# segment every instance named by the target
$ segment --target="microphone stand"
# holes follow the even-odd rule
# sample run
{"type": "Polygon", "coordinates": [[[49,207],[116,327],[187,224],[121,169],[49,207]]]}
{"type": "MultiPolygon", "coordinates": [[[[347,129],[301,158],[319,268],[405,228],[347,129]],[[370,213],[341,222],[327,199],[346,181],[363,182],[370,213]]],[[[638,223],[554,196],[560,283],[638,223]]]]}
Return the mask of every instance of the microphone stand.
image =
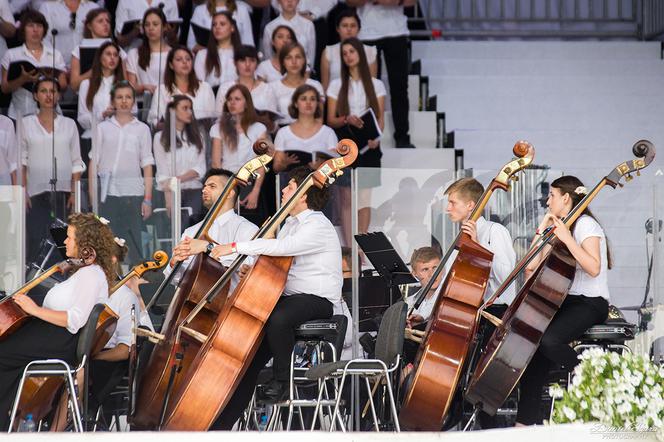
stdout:
{"type": "MultiPolygon", "coordinates": [[[[159,43],[159,48],[158,67],[157,71],[158,75],[158,80],[156,92],[157,106],[156,119],[157,117],[157,125],[159,124],[160,102],[162,73],[161,75],[162,63],[163,41],[166,35],[165,31],[165,27],[169,25],[166,17],[166,20],[167,21],[163,24],[159,43]]],[[[158,7],[162,12],[165,18],[164,8],[165,6],[163,2],[158,3],[158,7]]]]}
{"type": "MultiPolygon", "coordinates": [[[[55,222],[56,218],[57,192],[57,159],[55,153],[55,124],[57,103],[54,103],[52,118],[52,125],[53,125],[51,137],[52,159],[52,176],[49,182],[50,186],[51,199],[51,222],[55,222]]],[[[58,33],[57,29],[51,29],[52,41],[52,74],[55,81],[59,81],[55,76],[55,59],[56,37],[58,33]]],[[[57,90],[59,86],[54,85],[57,90]]]]}

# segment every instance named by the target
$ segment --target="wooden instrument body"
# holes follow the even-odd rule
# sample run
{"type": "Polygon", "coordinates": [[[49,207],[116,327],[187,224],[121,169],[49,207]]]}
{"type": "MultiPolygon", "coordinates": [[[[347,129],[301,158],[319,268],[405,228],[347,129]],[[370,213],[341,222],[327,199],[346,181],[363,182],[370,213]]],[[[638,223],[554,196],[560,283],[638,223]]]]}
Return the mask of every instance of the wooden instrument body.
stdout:
{"type": "Polygon", "coordinates": [[[523,286],[510,306],[503,316],[501,325],[497,327],[478,362],[476,369],[472,375],[464,398],[474,405],[479,404],[483,411],[493,415],[504,402],[518,382],[538,348],[542,337],[548,326],[562,304],[573,281],[576,269],[576,261],[564,245],[556,240],[544,260],[523,286]]]}
{"type": "Polygon", "coordinates": [[[17,329],[22,326],[24,322],[30,318],[30,315],[26,314],[16,303],[12,298],[5,298],[0,304],[0,340],[3,340],[17,329]]]}
{"type": "Polygon", "coordinates": [[[491,270],[493,254],[465,234],[460,237],[457,256],[452,265],[433,309],[431,318],[414,364],[414,374],[400,411],[399,420],[402,427],[409,430],[432,431],[440,431],[456,390],[468,352],[476,331],[478,309],[482,305],[491,270]]]}
{"type": "MultiPolygon", "coordinates": [[[[165,339],[154,347],[143,373],[135,407],[136,412],[132,419],[132,428],[147,430],[157,428],[164,399],[167,391],[171,370],[175,363],[176,352],[185,349],[188,355],[199,350],[202,344],[187,335],[181,335],[181,347],[176,349],[176,338],[178,327],[192,311],[224,273],[226,269],[221,263],[205,254],[198,254],[193,258],[182,279],[167,312],[161,333],[165,335],[165,339]]],[[[188,327],[205,335],[209,334],[227,298],[228,284],[220,294],[197,315],[188,327]]],[[[182,371],[187,371],[194,357],[186,357],[181,360],[182,371]]],[[[176,377],[172,388],[177,388],[180,377],[176,377]]]]}
{"type": "Polygon", "coordinates": [[[279,257],[259,256],[251,270],[241,281],[222,309],[215,324],[202,348],[196,354],[188,370],[182,370],[178,386],[174,389],[166,411],[163,429],[181,431],[205,431],[212,425],[231,397],[260,345],[264,326],[281,295],[285,286],[293,257],[279,257]]]}

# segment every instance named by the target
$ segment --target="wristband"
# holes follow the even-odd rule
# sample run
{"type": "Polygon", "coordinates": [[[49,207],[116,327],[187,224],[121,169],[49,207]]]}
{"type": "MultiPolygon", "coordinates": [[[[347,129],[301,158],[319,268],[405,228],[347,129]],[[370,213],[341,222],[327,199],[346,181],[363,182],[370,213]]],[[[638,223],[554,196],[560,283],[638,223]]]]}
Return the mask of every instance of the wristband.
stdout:
{"type": "Polygon", "coordinates": [[[152,201],[147,199],[144,199],[143,202],[143,204],[145,204],[149,206],[152,206],[152,201]]]}
{"type": "Polygon", "coordinates": [[[237,253],[237,244],[238,243],[234,242],[232,243],[231,244],[231,252],[233,253],[237,253]]]}

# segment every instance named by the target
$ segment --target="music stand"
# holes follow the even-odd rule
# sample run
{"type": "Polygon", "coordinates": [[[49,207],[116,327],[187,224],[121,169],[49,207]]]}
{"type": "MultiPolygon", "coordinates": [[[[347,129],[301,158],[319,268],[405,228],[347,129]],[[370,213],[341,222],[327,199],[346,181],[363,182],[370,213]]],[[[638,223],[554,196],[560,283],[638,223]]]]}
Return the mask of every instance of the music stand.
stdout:
{"type": "Polygon", "coordinates": [[[377,272],[385,281],[389,290],[391,303],[395,303],[392,297],[394,290],[399,285],[416,283],[417,281],[383,232],[371,232],[369,233],[355,235],[355,239],[369,261],[377,272]]]}

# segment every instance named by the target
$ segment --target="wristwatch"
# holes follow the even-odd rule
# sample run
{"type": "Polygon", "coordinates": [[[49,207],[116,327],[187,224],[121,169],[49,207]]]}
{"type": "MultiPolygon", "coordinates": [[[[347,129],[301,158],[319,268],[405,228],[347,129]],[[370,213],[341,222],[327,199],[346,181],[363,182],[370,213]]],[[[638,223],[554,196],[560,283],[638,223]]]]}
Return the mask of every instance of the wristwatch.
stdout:
{"type": "Polygon", "coordinates": [[[205,254],[209,255],[211,253],[215,246],[213,243],[209,242],[206,248],[205,254]]]}

